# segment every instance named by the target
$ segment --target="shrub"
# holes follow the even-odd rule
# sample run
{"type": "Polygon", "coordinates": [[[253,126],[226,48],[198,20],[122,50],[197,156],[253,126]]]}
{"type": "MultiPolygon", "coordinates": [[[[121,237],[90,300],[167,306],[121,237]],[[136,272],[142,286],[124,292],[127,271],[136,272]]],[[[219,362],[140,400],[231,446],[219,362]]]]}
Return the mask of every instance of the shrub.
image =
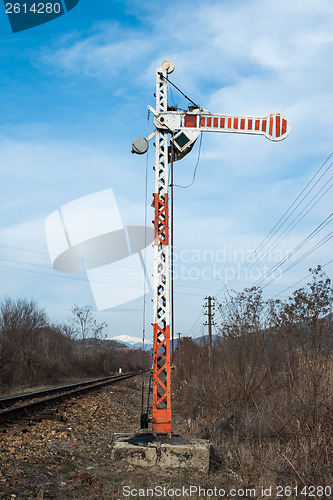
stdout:
{"type": "Polygon", "coordinates": [[[332,329],[331,312],[333,293],[330,281],[319,268],[312,270],[314,280],[305,287],[296,291],[288,301],[264,302],[260,288],[252,288],[227,298],[222,304],[223,320],[219,326],[220,337],[213,347],[211,363],[207,362],[207,347],[194,344],[190,339],[183,339],[180,343],[175,356],[176,367],[173,385],[178,409],[183,415],[191,431],[195,431],[202,437],[209,438],[215,445],[216,461],[230,483],[248,486],[283,484],[328,484],[332,474],[333,432],[333,390],[332,329]]]}

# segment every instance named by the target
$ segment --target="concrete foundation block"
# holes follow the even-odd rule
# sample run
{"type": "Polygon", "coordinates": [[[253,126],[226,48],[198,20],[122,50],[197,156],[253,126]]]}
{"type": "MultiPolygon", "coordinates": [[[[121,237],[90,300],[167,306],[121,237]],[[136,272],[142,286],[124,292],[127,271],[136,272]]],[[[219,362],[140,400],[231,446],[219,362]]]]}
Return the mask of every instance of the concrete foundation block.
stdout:
{"type": "Polygon", "coordinates": [[[160,445],[160,453],[159,466],[164,467],[167,469],[172,468],[193,469],[205,472],[208,471],[209,466],[210,448],[209,443],[203,440],[192,440],[187,444],[178,444],[173,445],[169,444],[164,444],[160,445]]]}
{"type": "Polygon", "coordinates": [[[121,438],[115,439],[111,453],[111,457],[113,461],[119,461],[124,460],[128,463],[132,465],[136,465],[148,468],[155,465],[157,462],[157,455],[156,448],[152,447],[135,446],[135,445],[129,443],[127,438],[121,438]]]}
{"type": "Polygon", "coordinates": [[[157,438],[151,435],[142,435],[136,436],[124,435],[114,439],[111,455],[112,461],[124,461],[129,464],[145,468],[149,468],[153,466],[157,466],[166,470],[175,469],[179,469],[196,470],[202,472],[207,472],[209,468],[210,449],[210,445],[208,441],[196,439],[186,441],[178,437],[170,438],[160,436],[157,438]]]}

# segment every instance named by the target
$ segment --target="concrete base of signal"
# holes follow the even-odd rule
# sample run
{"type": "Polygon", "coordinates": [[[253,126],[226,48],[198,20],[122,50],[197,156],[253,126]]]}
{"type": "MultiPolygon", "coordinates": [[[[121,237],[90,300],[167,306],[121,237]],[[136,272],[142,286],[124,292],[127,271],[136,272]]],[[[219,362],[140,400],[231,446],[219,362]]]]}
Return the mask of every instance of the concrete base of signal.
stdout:
{"type": "Polygon", "coordinates": [[[113,461],[126,461],[127,464],[135,465],[144,468],[149,468],[157,466],[166,470],[173,469],[179,469],[194,470],[202,472],[207,472],[209,468],[210,448],[209,442],[201,439],[184,440],[177,436],[173,436],[169,438],[165,435],[140,434],[136,436],[128,435],[114,436],[114,438],[111,455],[113,461]]]}

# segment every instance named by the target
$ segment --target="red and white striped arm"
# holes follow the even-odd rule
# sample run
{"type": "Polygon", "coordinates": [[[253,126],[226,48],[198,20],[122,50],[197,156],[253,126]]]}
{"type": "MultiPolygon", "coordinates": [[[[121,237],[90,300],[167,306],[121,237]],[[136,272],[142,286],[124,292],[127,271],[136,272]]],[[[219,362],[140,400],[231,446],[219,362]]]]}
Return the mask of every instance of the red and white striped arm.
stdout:
{"type": "Polygon", "coordinates": [[[235,133],[246,134],[263,135],[269,139],[275,141],[280,141],[286,138],[290,131],[290,122],[285,116],[279,113],[273,113],[266,117],[246,116],[242,116],[219,114],[204,113],[200,112],[194,113],[182,113],[174,112],[162,113],[155,117],[155,125],[164,128],[168,128],[172,130],[192,130],[201,131],[235,133]]]}

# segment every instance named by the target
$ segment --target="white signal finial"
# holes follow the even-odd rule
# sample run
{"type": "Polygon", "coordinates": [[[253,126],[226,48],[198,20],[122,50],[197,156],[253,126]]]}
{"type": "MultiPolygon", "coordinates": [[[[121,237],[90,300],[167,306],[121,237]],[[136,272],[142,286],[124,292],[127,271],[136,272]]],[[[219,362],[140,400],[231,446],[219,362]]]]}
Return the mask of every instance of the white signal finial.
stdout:
{"type": "Polygon", "coordinates": [[[168,74],[172,73],[174,71],[175,67],[175,65],[173,61],[166,59],[165,61],[164,59],[160,65],[161,68],[166,69],[168,74]]]}

